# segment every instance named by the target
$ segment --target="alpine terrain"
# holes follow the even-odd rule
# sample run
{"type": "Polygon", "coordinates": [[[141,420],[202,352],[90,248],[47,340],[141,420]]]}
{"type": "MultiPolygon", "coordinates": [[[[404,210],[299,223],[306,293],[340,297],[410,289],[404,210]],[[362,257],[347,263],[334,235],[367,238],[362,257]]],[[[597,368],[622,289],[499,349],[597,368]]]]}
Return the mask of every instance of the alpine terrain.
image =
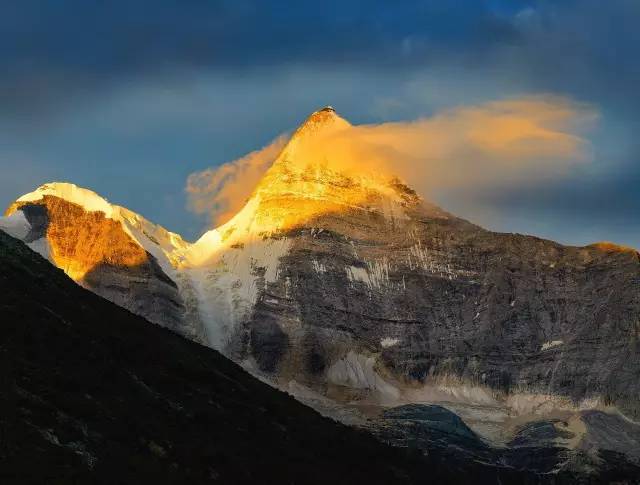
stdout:
{"type": "Polygon", "coordinates": [[[350,127],[330,106],[312,114],[296,131],[241,210],[232,219],[191,243],[90,191],[67,183],[49,183],[15,200],[0,223],[1,228],[50,260],[80,285],[150,321],[217,350],[260,377],[325,414],[369,430],[384,441],[458,459],[532,473],[539,479],[633,480],[640,475],[640,255],[634,250],[605,242],[576,248],[526,235],[493,233],[455,216],[426,201],[399,179],[378,173],[339,169],[322,141],[350,127]]]}

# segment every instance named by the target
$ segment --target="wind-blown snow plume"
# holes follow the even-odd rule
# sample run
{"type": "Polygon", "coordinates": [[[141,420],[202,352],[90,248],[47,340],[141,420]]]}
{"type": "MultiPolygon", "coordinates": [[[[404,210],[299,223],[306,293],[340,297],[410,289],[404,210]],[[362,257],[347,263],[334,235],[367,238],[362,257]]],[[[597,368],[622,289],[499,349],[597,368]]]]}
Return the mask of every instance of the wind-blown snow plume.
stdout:
{"type": "MultiPolygon", "coordinates": [[[[399,177],[427,198],[435,190],[463,190],[467,188],[502,188],[534,183],[565,175],[575,164],[590,159],[590,144],[579,135],[582,127],[597,116],[590,107],[556,96],[535,96],[491,102],[476,106],[454,108],[416,121],[352,126],[345,122],[336,129],[314,131],[313,136],[305,136],[295,143],[295,157],[288,162],[302,164],[301,169],[317,164],[351,175],[366,176],[399,177]]],[[[242,204],[284,145],[284,138],[280,137],[272,144],[235,161],[190,176],[187,187],[193,209],[198,213],[212,212],[214,221],[225,218],[242,204]]]]}
{"type": "Polygon", "coordinates": [[[214,225],[223,223],[235,214],[243,205],[253,189],[265,172],[269,168],[284,146],[287,140],[287,135],[280,135],[269,144],[261,149],[252,152],[240,158],[222,165],[191,174],[188,178],[186,189],[189,199],[189,208],[197,214],[210,214],[214,225]]]}
{"type": "MultiPolygon", "coordinates": [[[[526,98],[517,100],[499,101],[473,107],[461,107],[418,121],[352,127],[352,133],[339,134],[336,139],[352,153],[348,157],[352,162],[364,161],[385,173],[396,174],[410,183],[420,192],[427,195],[434,189],[451,189],[482,185],[499,187],[505,184],[521,184],[561,175],[575,163],[589,159],[589,144],[577,134],[582,124],[594,117],[593,111],[562,98],[526,98]]],[[[340,163],[348,166],[349,162],[343,159],[340,163]]]]}

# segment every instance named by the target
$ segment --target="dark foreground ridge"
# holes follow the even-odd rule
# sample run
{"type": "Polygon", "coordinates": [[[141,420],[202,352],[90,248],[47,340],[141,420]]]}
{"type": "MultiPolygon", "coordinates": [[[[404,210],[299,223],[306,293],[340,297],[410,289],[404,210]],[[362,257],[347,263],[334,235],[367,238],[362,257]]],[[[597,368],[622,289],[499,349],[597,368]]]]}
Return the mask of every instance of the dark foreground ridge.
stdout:
{"type": "Polygon", "coordinates": [[[323,417],[283,393],[263,384],[215,351],[191,342],[148,322],[82,288],[26,246],[0,231],[0,369],[0,483],[296,483],[414,483],[425,465],[421,456],[386,446],[361,431],[354,430],[323,417]]]}

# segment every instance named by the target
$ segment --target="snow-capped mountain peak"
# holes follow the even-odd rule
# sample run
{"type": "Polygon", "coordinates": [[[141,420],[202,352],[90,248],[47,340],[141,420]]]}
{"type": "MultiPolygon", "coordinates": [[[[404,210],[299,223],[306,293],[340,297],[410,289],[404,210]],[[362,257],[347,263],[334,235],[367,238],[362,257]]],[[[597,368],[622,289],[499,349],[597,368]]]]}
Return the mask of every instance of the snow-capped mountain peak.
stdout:
{"type": "MultiPolygon", "coordinates": [[[[86,211],[98,211],[104,213],[105,217],[113,218],[113,206],[104,198],[92,191],[78,186],[72,183],[62,182],[51,182],[42,185],[32,192],[23,195],[16,200],[16,204],[39,201],[47,196],[51,196],[59,198],[83,207],[86,211]]],[[[6,212],[13,212],[11,206],[6,212]]]]}
{"type": "Polygon", "coordinates": [[[68,202],[80,207],[87,213],[98,212],[106,218],[122,223],[123,230],[141,246],[150,252],[155,256],[159,256],[159,251],[164,254],[164,259],[168,258],[174,250],[184,248],[187,244],[180,235],[168,231],[161,226],[152,223],[140,215],[126,208],[112,204],[105,198],[93,191],[67,182],[50,182],[42,185],[35,190],[20,197],[7,209],[5,216],[9,216],[22,206],[35,203],[42,203],[46,198],[51,197],[68,202]]]}

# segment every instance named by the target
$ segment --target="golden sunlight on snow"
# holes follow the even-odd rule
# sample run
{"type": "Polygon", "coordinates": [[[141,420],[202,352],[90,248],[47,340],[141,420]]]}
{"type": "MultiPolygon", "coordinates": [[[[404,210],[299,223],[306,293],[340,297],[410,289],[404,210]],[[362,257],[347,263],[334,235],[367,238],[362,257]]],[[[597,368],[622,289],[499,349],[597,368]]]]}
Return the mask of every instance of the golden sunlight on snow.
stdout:
{"type": "MultiPolygon", "coordinates": [[[[273,192],[282,189],[294,190],[304,197],[309,208],[318,200],[331,201],[326,196],[331,189],[324,182],[319,184],[313,182],[328,175],[345,204],[361,203],[363,194],[349,194],[341,185],[352,183],[361,188],[373,187],[376,191],[394,177],[398,177],[422,195],[428,197],[435,191],[463,191],[467,189],[511,187],[566,175],[574,165],[590,158],[590,145],[580,134],[581,128],[591,122],[597,115],[591,108],[556,96],[538,96],[496,101],[475,106],[464,106],[443,111],[430,117],[408,122],[393,122],[374,125],[352,125],[341,117],[330,106],[315,112],[306,120],[285,145],[283,137],[279,137],[271,144],[233,162],[192,174],[188,179],[187,188],[191,208],[197,213],[210,213],[214,224],[226,221],[241,209],[251,194],[273,192]]],[[[310,209],[314,214],[318,207],[310,209]]]]}
{"type": "Polygon", "coordinates": [[[50,250],[49,255],[53,262],[75,281],[81,282],[86,275],[100,265],[108,265],[134,267],[142,265],[148,262],[147,252],[124,231],[120,222],[109,218],[102,211],[88,211],[79,205],[51,195],[45,195],[38,201],[17,201],[6,212],[8,216],[26,204],[36,204],[46,207],[48,222],[46,228],[46,236],[50,250]]]}

